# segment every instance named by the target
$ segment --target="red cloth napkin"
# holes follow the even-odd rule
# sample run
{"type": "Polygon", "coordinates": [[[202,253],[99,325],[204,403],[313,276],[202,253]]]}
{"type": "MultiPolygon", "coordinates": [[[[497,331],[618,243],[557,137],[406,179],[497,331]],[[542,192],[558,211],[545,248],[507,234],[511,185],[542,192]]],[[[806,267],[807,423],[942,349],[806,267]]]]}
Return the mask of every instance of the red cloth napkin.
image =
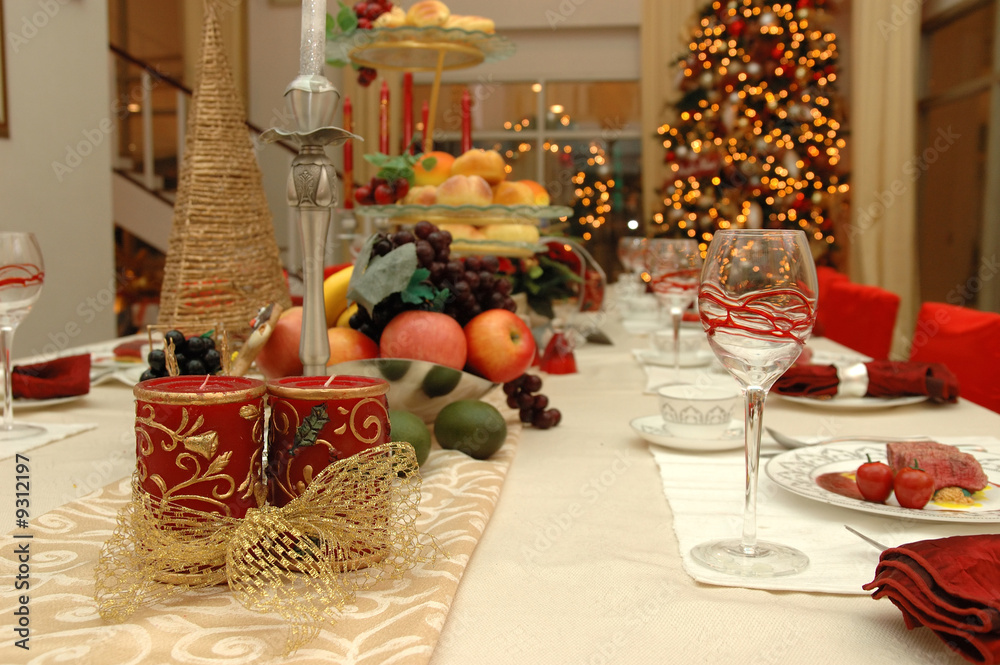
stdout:
{"type": "Polygon", "coordinates": [[[90,386],[91,357],[89,353],[63,357],[46,362],[27,365],[15,366],[11,371],[12,387],[13,398],[38,399],[48,399],[88,394],[90,386]]]}
{"type": "Polygon", "coordinates": [[[874,580],[862,587],[870,591],[874,589],[873,598],[889,598],[902,612],[908,629],[927,626],[950,647],[971,662],[992,665],[1000,664],[1000,535],[979,535],[921,541],[883,551],[874,580]]]}
{"type": "MultiPolygon", "coordinates": [[[[956,402],[959,395],[958,379],[942,364],[886,361],[872,361],[865,364],[868,375],[868,389],[866,395],[873,397],[895,397],[925,395],[935,402],[956,402]]],[[[814,397],[827,395],[836,396],[839,383],[836,366],[831,365],[793,365],[774,384],[773,388],[778,394],[814,397]]]]}

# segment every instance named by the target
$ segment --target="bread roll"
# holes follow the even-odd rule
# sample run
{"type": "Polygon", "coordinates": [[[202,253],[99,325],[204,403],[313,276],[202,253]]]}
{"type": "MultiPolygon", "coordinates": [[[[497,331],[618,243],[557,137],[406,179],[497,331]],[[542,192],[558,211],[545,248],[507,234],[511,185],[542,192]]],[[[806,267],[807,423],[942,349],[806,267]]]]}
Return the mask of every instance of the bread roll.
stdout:
{"type": "Polygon", "coordinates": [[[418,27],[432,27],[441,26],[447,21],[450,16],[450,10],[444,3],[437,0],[421,0],[410,7],[406,15],[406,24],[418,27]]]}
{"type": "Polygon", "coordinates": [[[495,150],[472,149],[456,158],[451,171],[452,175],[478,175],[491,185],[495,186],[506,179],[506,165],[502,156],[495,150]]]}

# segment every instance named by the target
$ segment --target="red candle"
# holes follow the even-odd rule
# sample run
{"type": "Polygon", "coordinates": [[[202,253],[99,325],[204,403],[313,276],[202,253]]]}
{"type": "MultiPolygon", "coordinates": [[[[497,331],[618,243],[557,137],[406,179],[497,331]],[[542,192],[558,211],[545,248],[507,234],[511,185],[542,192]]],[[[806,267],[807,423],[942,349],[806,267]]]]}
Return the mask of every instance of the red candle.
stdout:
{"type": "Polygon", "coordinates": [[[387,82],[383,81],[380,94],[379,117],[379,151],[386,155],[390,154],[389,145],[389,91],[387,82]]]}
{"type": "Polygon", "coordinates": [[[135,422],[137,469],[143,491],[191,509],[237,518],[243,518],[249,509],[263,505],[264,493],[262,464],[265,382],[256,379],[228,376],[177,376],[146,380],[135,386],[136,410],[135,422]]]}
{"type": "Polygon", "coordinates": [[[428,101],[424,100],[422,104],[422,121],[423,143],[423,151],[426,152],[429,146],[428,138],[429,116],[429,108],[428,101]]]}
{"type": "MultiPolygon", "coordinates": [[[[354,208],[354,202],[353,191],[354,187],[353,176],[353,144],[351,140],[347,140],[344,144],[343,149],[343,170],[344,192],[344,207],[350,209],[354,208]]],[[[350,133],[352,130],[352,112],[353,108],[349,97],[345,97],[343,109],[343,128],[350,133]]]]}
{"type": "Polygon", "coordinates": [[[386,394],[390,385],[383,379],[354,376],[338,376],[331,381],[325,376],[290,377],[268,382],[267,387],[271,409],[269,428],[268,480],[270,504],[280,506],[285,505],[304,490],[311,478],[333,462],[350,457],[364,450],[390,441],[386,394]],[[308,417],[314,427],[300,429],[308,417]],[[311,430],[308,441],[303,439],[302,431],[311,430]]]}
{"type": "Polygon", "coordinates": [[[413,109],[412,105],[413,81],[413,76],[411,72],[407,72],[403,74],[402,138],[403,152],[413,152],[413,147],[411,146],[413,134],[413,109]]]}
{"type": "Polygon", "coordinates": [[[461,151],[463,153],[472,149],[471,112],[471,95],[466,87],[463,91],[461,101],[461,128],[462,132],[461,145],[461,151]]]}

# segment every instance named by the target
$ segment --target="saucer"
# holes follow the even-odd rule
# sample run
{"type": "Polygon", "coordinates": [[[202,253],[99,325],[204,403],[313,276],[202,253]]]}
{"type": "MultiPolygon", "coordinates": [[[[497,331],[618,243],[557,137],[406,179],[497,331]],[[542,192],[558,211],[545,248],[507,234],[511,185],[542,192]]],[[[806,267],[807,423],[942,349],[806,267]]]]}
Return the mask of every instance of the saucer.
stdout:
{"type": "Polygon", "coordinates": [[[734,419],[722,436],[716,439],[680,438],[675,436],[669,432],[662,417],[658,414],[634,419],[629,423],[633,430],[647,442],[675,449],[700,452],[732,450],[744,447],[744,428],[743,421],[734,419]]]}
{"type": "MultiPolygon", "coordinates": [[[[672,368],[674,365],[674,357],[673,353],[661,352],[654,349],[636,349],[634,353],[639,362],[646,364],[672,368]]],[[[715,354],[710,350],[702,349],[692,353],[681,353],[679,367],[700,367],[708,364],[715,358],[715,354]]]]}

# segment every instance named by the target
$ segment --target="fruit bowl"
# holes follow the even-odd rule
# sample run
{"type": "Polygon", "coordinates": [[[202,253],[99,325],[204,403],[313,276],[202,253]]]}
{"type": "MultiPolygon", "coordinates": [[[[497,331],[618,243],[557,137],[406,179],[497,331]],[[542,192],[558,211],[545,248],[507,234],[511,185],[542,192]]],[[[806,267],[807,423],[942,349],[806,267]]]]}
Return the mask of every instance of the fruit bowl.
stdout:
{"type": "Polygon", "coordinates": [[[331,374],[363,376],[382,378],[389,382],[387,397],[390,408],[411,412],[428,424],[432,423],[440,410],[454,401],[462,399],[480,399],[498,385],[481,377],[427,361],[389,358],[350,361],[334,365],[329,368],[331,374]]]}

